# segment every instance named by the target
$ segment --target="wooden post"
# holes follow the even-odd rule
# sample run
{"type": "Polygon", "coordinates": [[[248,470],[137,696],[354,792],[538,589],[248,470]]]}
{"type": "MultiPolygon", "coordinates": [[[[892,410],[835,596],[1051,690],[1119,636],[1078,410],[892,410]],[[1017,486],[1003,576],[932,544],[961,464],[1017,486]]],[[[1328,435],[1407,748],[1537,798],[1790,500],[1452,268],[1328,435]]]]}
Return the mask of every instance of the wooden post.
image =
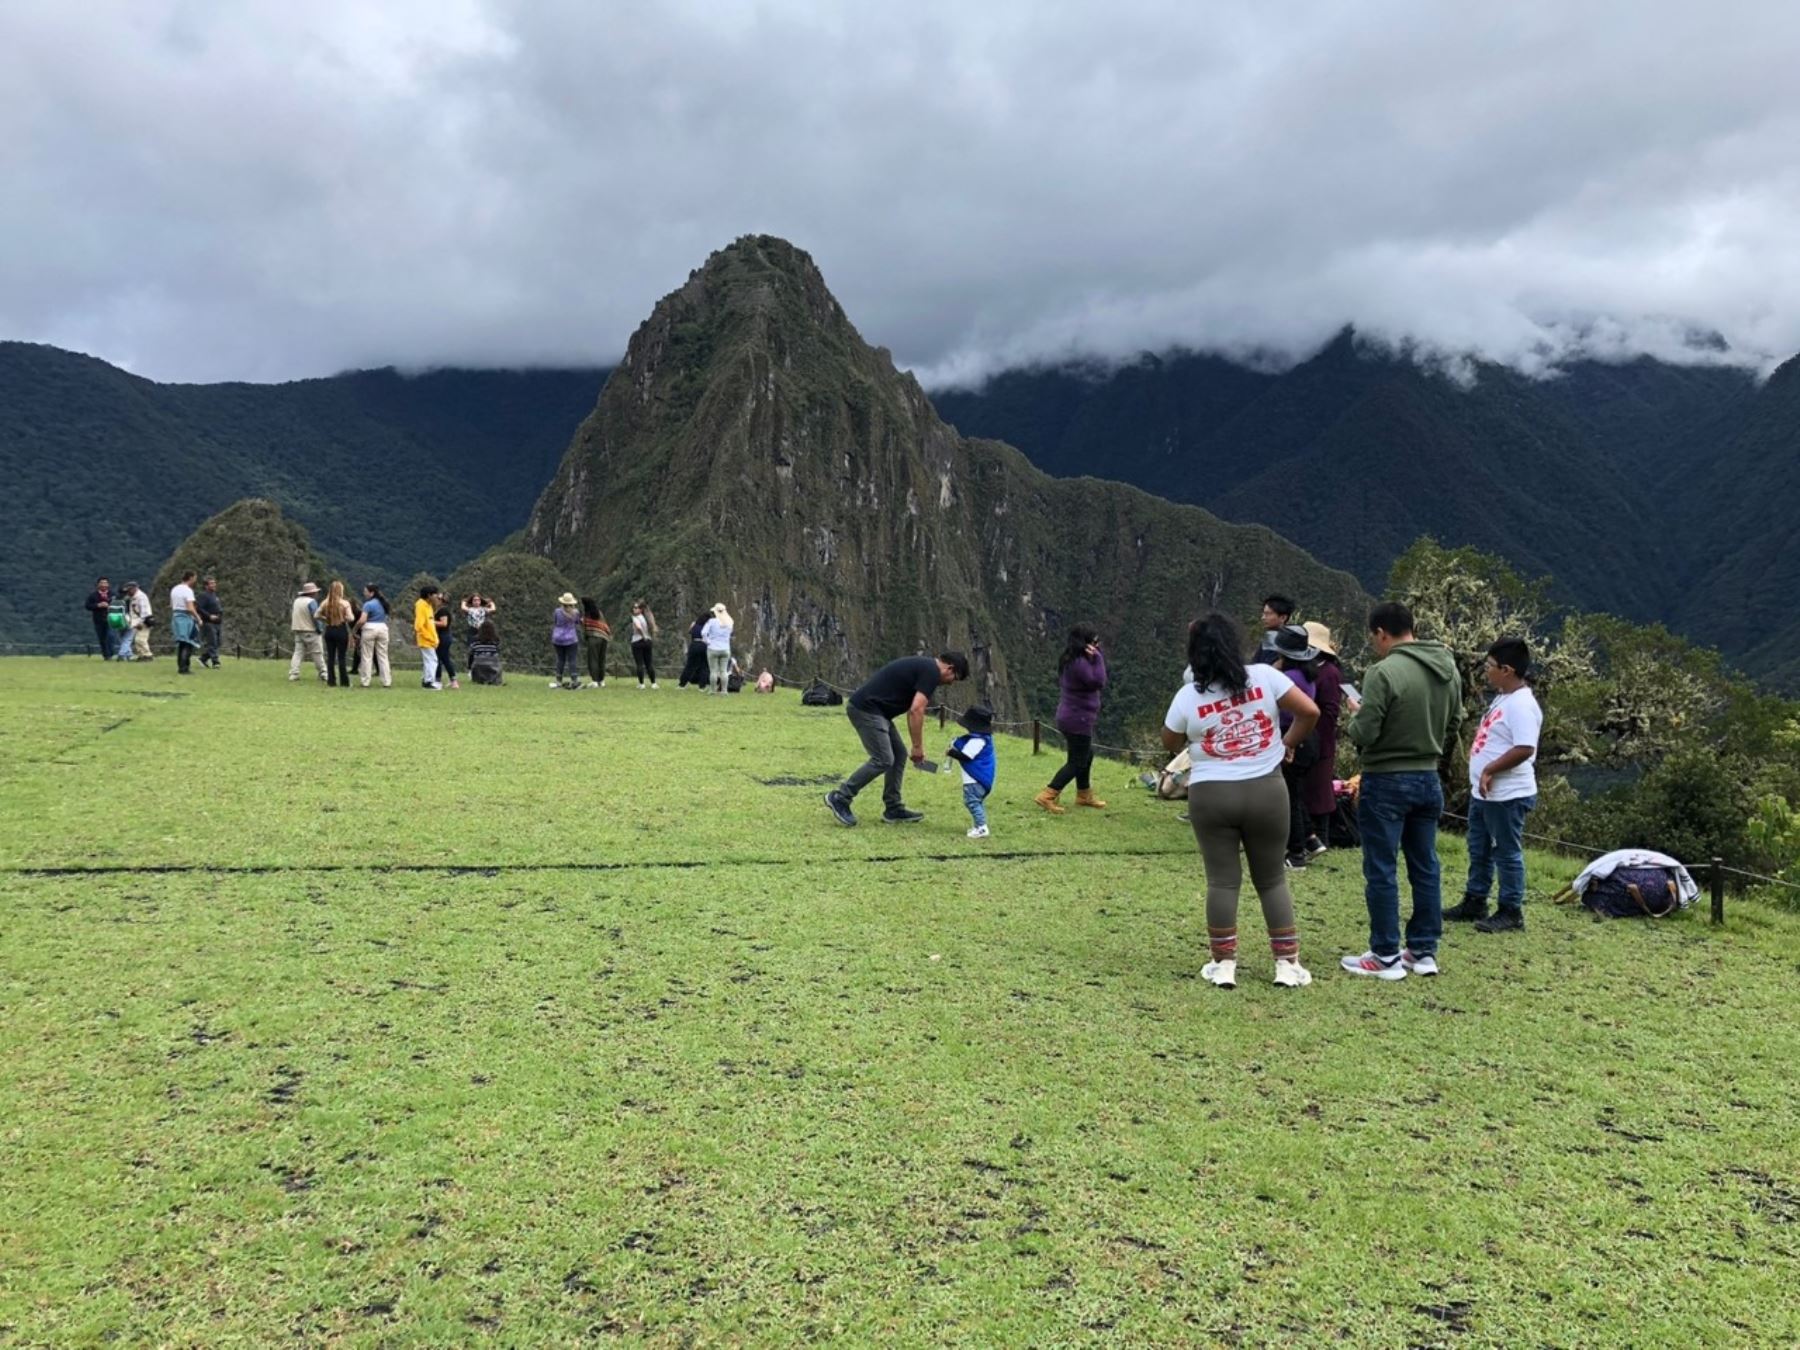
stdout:
{"type": "Polygon", "coordinates": [[[1036,718],[1032,718],[1032,729],[1033,755],[1039,754],[1041,750],[1041,722],[1036,718]]]}
{"type": "Polygon", "coordinates": [[[947,706],[939,704],[939,720],[940,730],[944,729],[947,724],[947,706]]]}
{"type": "Polygon", "coordinates": [[[1711,860],[1711,922],[1716,925],[1722,925],[1725,917],[1724,906],[1724,874],[1722,858],[1714,856],[1711,860]]]}

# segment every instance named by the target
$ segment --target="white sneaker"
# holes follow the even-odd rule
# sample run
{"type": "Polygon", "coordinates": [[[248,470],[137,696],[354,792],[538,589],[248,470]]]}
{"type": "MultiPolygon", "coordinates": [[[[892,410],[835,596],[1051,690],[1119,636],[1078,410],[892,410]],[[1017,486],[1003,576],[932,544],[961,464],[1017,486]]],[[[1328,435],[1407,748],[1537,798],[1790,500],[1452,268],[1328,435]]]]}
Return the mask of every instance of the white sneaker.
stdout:
{"type": "Polygon", "coordinates": [[[989,837],[990,831],[986,825],[971,827],[967,832],[967,837],[973,839],[981,839],[989,837]]]}
{"type": "Polygon", "coordinates": [[[548,688],[552,690],[556,690],[560,688],[559,682],[553,679],[548,684],[548,688]]]}
{"type": "Polygon", "coordinates": [[[638,681],[637,687],[640,691],[646,688],[645,684],[641,681],[638,681]]]}
{"type": "Polygon", "coordinates": [[[1277,959],[1275,963],[1274,983],[1278,986],[1292,988],[1306,987],[1312,982],[1312,974],[1296,960],[1277,959]]]}
{"type": "Polygon", "coordinates": [[[1404,968],[1411,973],[1422,977],[1435,976],[1440,972],[1434,955],[1415,956],[1409,949],[1402,949],[1401,962],[1404,968]]]}
{"type": "Polygon", "coordinates": [[[650,689],[655,690],[659,689],[659,685],[654,681],[649,685],[650,689]]]}
{"type": "Polygon", "coordinates": [[[1340,959],[1341,968],[1353,975],[1389,981],[1397,981],[1405,978],[1407,971],[1400,956],[1384,959],[1369,951],[1357,956],[1346,956],[1340,959]]]}
{"type": "Polygon", "coordinates": [[[1235,987],[1235,959],[1217,961],[1210,961],[1203,966],[1201,974],[1203,978],[1218,987],[1229,989],[1235,987]]]}

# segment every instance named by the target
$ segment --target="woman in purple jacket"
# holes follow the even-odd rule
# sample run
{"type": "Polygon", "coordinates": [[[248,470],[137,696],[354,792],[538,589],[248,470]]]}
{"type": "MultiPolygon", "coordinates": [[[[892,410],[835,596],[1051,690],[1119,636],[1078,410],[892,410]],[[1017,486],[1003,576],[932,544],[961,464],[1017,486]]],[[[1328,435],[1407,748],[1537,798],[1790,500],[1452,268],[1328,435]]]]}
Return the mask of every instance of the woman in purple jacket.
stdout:
{"type": "Polygon", "coordinates": [[[1095,797],[1090,784],[1094,732],[1101,703],[1101,694],[1107,683],[1107,671],[1096,630],[1079,624],[1070,630],[1068,643],[1059,660],[1060,695],[1055,724],[1067,743],[1066,761],[1035,801],[1052,815],[1064,813],[1059,801],[1061,792],[1072,779],[1077,787],[1076,805],[1103,809],[1107,803],[1095,797]]]}

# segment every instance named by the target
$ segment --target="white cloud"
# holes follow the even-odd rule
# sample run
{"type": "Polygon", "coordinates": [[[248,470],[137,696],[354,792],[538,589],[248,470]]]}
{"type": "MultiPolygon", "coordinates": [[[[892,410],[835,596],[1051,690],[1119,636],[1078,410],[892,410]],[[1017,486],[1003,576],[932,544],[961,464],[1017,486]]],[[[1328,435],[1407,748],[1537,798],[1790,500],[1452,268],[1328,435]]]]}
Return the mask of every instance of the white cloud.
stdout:
{"type": "Polygon", "coordinates": [[[17,0],[0,13],[0,334],[82,349],[162,378],[282,378],[375,363],[572,363],[611,360],[653,303],[714,248],[749,230],[776,232],[811,250],[862,331],[936,383],[973,380],[1002,364],[1178,345],[1264,357],[1305,352],[1346,323],[1439,360],[1470,352],[1536,370],[1576,352],[1718,359],[1688,342],[1696,330],[1722,333],[1737,358],[1760,365],[1800,348],[1800,269],[1789,240],[1800,206],[1799,10],[1742,0],[1464,6],[1422,0],[1272,4],[1221,13],[1189,3],[797,3],[793,0],[595,6],[580,0],[315,0],[305,6],[172,0],[17,0]]]}

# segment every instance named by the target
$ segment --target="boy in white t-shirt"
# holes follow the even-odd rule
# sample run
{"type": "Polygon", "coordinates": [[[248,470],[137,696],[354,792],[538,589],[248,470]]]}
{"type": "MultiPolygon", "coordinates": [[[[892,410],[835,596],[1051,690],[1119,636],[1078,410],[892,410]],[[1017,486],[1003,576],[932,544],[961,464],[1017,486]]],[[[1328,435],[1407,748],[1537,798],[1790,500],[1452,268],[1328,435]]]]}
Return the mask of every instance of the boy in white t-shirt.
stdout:
{"type": "Polygon", "coordinates": [[[1462,904],[1444,913],[1446,920],[1473,921],[1478,932],[1523,931],[1526,877],[1522,843],[1525,818],[1537,803],[1535,761],[1542,725],[1542,712],[1527,681],[1531,656],[1525,640],[1506,636],[1492,645],[1486,659],[1485,680],[1496,693],[1471,743],[1469,766],[1471,793],[1468,839],[1469,873],[1462,904]],[[1498,908],[1490,917],[1486,909],[1497,871],[1499,885],[1498,908]]]}

